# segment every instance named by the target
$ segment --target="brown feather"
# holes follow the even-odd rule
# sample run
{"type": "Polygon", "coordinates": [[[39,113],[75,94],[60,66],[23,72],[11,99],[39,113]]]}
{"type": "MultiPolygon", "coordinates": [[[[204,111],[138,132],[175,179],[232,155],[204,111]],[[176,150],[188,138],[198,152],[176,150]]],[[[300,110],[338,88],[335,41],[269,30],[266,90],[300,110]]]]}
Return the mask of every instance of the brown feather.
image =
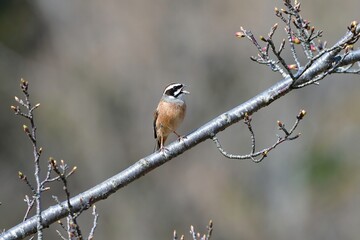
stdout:
{"type": "Polygon", "coordinates": [[[177,128],[183,120],[185,116],[186,106],[185,104],[181,105],[176,103],[172,103],[164,101],[160,101],[160,102],[154,115],[154,136],[157,141],[157,149],[159,149],[165,142],[169,134],[176,131],[177,128]]]}

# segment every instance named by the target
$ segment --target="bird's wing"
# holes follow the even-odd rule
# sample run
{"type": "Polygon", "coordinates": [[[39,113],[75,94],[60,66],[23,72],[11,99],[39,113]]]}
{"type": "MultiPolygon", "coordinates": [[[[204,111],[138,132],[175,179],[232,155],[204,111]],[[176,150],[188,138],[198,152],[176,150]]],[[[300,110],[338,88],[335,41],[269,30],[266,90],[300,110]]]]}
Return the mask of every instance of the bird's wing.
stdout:
{"type": "Polygon", "coordinates": [[[156,122],[158,117],[158,113],[157,109],[154,113],[153,129],[154,131],[154,138],[157,139],[157,135],[156,122]]]}

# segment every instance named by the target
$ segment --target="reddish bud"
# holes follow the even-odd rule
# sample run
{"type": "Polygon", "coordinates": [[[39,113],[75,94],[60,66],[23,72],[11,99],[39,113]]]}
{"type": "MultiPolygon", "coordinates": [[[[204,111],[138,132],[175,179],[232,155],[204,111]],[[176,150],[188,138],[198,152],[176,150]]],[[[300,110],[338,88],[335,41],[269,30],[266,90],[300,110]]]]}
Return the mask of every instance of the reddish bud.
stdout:
{"type": "Polygon", "coordinates": [[[291,70],[298,70],[298,68],[296,64],[291,64],[287,66],[289,67],[288,68],[291,70]]]}
{"type": "Polygon", "coordinates": [[[291,39],[291,41],[295,44],[300,44],[301,42],[299,38],[293,36],[291,39]]]}
{"type": "Polygon", "coordinates": [[[241,38],[245,37],[245,34],[244,33],[239,31],[240,32],[236,32],[235,35],[236,37],[241,38]]]}

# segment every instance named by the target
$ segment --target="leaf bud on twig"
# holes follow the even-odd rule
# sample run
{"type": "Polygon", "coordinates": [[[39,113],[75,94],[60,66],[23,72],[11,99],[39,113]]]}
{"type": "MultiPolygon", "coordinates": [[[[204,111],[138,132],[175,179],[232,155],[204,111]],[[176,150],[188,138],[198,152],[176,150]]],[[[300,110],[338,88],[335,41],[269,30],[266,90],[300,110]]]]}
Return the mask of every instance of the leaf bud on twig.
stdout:
{"type": "Polygon", "coordinates": [[[28,90],[28,84],[29,86],[28,82],[29,81],[27,81],[22,78],[21,77],[21,82],[20,86],[24,93],[25,92],[28,90]]]}
{"type": "Polygon", "coordinates": [[[74,166],[70,172],[68,173],[66,177],[68,177],[72,175],[77,169],[77,166],[74,166]]]}
{"type": "Polygon", "coordinates": [[[55,159],[51,157],[50,156],[49,161],[53,168],[55,168],[57,164],[55,159]]]}
{"type": "Polygon", "coordinates": [[[244,33],[239,31],[240,32],[236,32],[235,35],[236,37],[241,38],[245,37],[245,34],[244,33]]]}
{"type": "Polygon", "coordinates": [[[315,26],[312,26],[311,29],[311,35],[315,30],[315,26]]]}
{"type": "Polygon", "coordinates": [[[348,29],[353,33],[357,32],[356,31],[357,25],[358,25],[357,21],[352,21],[350,27],[348,29]]]}
{"type": "Polygon", "coordinates": [[[263,42],[267,42],[266,38],[262,36],[260,36],[260,40],[265,41],[263,42]]]}
{"type": "Polygon", "coordinates": [[[351,52],[353,50],[354,46],[355,45],[350,44],[346,44],[345,49],[345,53],[351,52]]]}
{"type": "Polygon", "coordinates": [[[306,111],[305,110],[301,110],[298,115],[297,118],[299,120],[304,119],[302,118],[306,115],[306,111]]]}
{"type": "Polygon", "coordinates": [[[30,132],[29,128],[25,125],[23,125],[23,129],[25,133],[30,134],[30,132]]]}
{"type": "Polygon", "coordinates": [[[293,36],[291,39],[291,41],[295,44],[300,44],[301,42],[299,38],[293,36]]]}
{"type": "Polygon", "coordinates": [[[279,23],[275,23],[272,28],[275,32],[276,28],[277,30],[278,24],[279,23]]]}
{"type": "Polygon", "coordinates": [[[19,179],[23,180],[27,178],[26,177],[21,171],[18,171],[18,175],[19,179]]]}
{"type": "Polygon", "coordinates": [[[13,106],[12,104],[11,109],[16,113],[14,114],[18,114],[20,110],[18,106],[13,106]]]}
{"type": "Polygon", "coordinates": [[[291,64],[287,66],[289,67],[288,68],[291,70],[297,70],[298,68],[296,64],[291,64]]]}
{"type": "Polygon", "coordinates": [[[267,157],[268,151],[266,150],[262,153],[263,157],[267,157]]]}

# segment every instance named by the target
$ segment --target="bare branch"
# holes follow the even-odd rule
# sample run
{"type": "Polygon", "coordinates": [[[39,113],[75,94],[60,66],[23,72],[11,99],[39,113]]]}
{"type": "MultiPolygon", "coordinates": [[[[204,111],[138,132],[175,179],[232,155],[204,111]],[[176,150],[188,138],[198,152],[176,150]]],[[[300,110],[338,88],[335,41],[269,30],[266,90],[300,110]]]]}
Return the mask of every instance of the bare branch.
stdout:
{"type": "MultiPolygon", "coordinates": [[[[93,225],[91,229],[90,233],[88,237],[88,240],[93,240],[94,238],[94,233],[97,226],[98,219],[99,215],[96,211],[96,207],[97,206],[93,205],[93,210],[92,215],[94,216],[93,225]]],[[[175,233],[176,235],[176,232],[175,233]]]]}
{"type": "Polygon", "coordinates": [[[23,221],[26,221],[30,212],[34,205],[35,201],[34,199],[31,199],[27,196],[29,195],[25,195],[24,201],[27,203],[27,209],[23,218],[23,221]]]}
{"type": "MultiPolygon", "coordinates": [[[[201,234],[200,232],[196,232],[194,227],[191,224],[190,230],[190,234],[193,240],[210,240],[212,233],[213,228],[213,224],[212,220],[210,220],[208,226],[206,226],[207,229],[207,233],[205,234],[201,234]]],[[[175,240],[176,238],[177,240],[176,231],[174,231],[174,237],[176,236],[175,240]]],[[[183,237],[183,235],[181,239],[185,239],[183,237]]]]}
{"type": "Polygon", "coordinates": [[[33,194],[36,194],[36,190],[35,189],[28,180],[27,176],[25,175],[20,171],[18,173],[19,180],[20,179],[25,182],[25,183],[30,189],[33,194]]]}
{"type": "MultiPolygon", "coordinates": [[[[214,139],[217,133],[238,122],[244,119],[246,114],[251,115],[257,111],[269,105],[276,100],[306,83],[310,83],[316,79],[315,83],[332,72],[336,72],[343,67],[360,61],[360,50],[351,51],[343,53],[348,45],[354,44],[359,38],[360,28],[358,24],[352,23],[348,29],[348,31],[335,45],[330,48],[326,49],[325,44],[321,43],[317,47],[320,51],[317,56],[311,58],[308,64],[298,68],[298,72],[294,74],[295,80],[290,77],[283,69],[282,73],[283,79],[261,93],[242,104],[222,114],[190,133],[181,141],[176,141],[168,145],[166,153],[162,152],[156,152],[141,159],[121,172],[88,190],[68,200],[50,207],[39,214],[23,222],[4,232],[0,236],[0,240],[17,239],[23,238],[32,234],[69,215],[69,208],[63,207],[70,203],[73,213],[79,213],[91,207],[94,203],[107,198],[118,190],[179,155],[193,147],[208,139],[214,139]]],[[[278,60],[267,59],[265,54],[267,50],[263,51],[258,43],[259,56],[258,60],[276,70],[281,71],[278,64],[278,60]]],[[[274,148],[283,141],[290,140],[290,137],[281,129],[286,135],[272,146],[268,149],[274,148]]],[[[307,22],[295,20],[296,25],[306,29],[307,22]]],[[[249,32],[244,30],[245,33],[240,33],[237,35],[242,36],[246,33],[250,40],[256,43],[255,39],[249,32]]],[[[314,40],[308,34],[306,39],[300,32],[298,37],[302,37],[302,41],[314,40]]],[[[39,150],[36,145],[34,152],[35,158],[40,157],[39,150]]],[[[35,136],[35,126],[28,129],[32,136],[35,136]]],[[[18,114],[19,107],[13,105],[12,109],[18,114]]],[[[27,90],[27,84],[22,84],[23,89],[27,90]]],[[[267,155],[267,151],[259,154],[267,155]]],[[[41,185],[38,181],[37,188],[41,185]]],[[[29,110],[35,110],[31,106],[29,110]]],[[[289,31],[292,37],[293,32],[289,31]]],[[[286,131],[290,133],[291,129],[286,131]]],[[[35,191],[39,192],[40,188],[35,191]]],[[[282,14],[287,14],[286,11],[282,14]]]]}
{"type": "MultiPolygon", "coordinates": [[[[16,115],[20,115],[30,121],[30,127],[23,125],[23,130],[30,140],[33,146],[33,153],[35,161],[35,172],[34,174],[36,182],[36,186],[35,187],[31,184],[26,175],[19,171],[18,176],[30,189],[32,193],[32,198],[29,198],[26,194],[24,200],[27,205],[27,209],[23,221],[26,221],[32,208],[36,205],[36,213],[37,225],[38,239],[42,239],[42,231],[43,227],[42,223],[41,202],[41,192],[51,189],[45,186],[48,183],[55,181],[61,181],[63,184],[63,188],[67,198],[66,205],[60,202],[57,197],[53,196],[56,202],[69,213],[68,220],[68,227],[69,240],[71,235],[78,239],[82,239],[82,235],[76,219],[82,211],[72,211],[72,207],[70,201],[70,193],[68,190],[67,178],[71,176],[75,171],[77,167],[73,167],[70,172],[68,166],[62,159],[60,165],[57,165],[55,159],[50,159],[48,165],[45,179],[41,181],[39,176],[40,170],[40,164],[39,160],[42,152],[42,148],[37,146],[36,129],[33,112],[37,108],[41,105],[39,103],[32,107],[28,91],[29,83],[22,79],[20,86],[25,98],[25,100],[15,97],[15,100],[21,107],[25,109],[25,113],[19,106],[11,106],[16,115]],[[54,172],[58,175],[55,177],[51,177],[52,172],[54,172]]],[[[95,218],[97,222],[97,214],[95,218]]],[[[96,226],[93,229],[94,232],[96,226]]]]}
{"type": "Polygon", "coordinates": [[[212,235],[213,228],[213,224],[212,220],[210,220],[208,226],[207,227],[208,231],[206,237],[206,239],[210,239],[212,235]]]}
{"type": "Polygon", "coordinates": [[[283,137],[277,136],[277,141],[271,146],[261,150],[255,153],[255,135],[252,129],[251,122],[251,117],[246,115],[244,119],[245,124],[247,125],[251,135],[252,142],[251,153],[246,155],[239,155],[227,153],[223,148],[220,143],[217,137],[213,135],[212,139],[216,145],[219,151],[226,157],[230,159],[247,160],[251,159],[252,161],[257,163],[261,162],[264,158],[268,156],[268,153],[274,149],[283,142],[297,139],[300,135],[300,133],[293,136],[292,134],[297,127],[299,123],[303,118],[306,114],[305,110],[301,110],[297,117],[297,118],[293,126],[290,130],[287,130],[282,122],[278,121],[277,123],[280,130],[284,132],[285,136],[283,137]]]}
{"type": "MultiPolygon", "coordinates": [[[[258,50],[258,57],[251,57],[250,59],[260,64],[262,64],[266,65],[270,67],[272,71],[276,72],[280,72],[280,73],[284,78],[288,76],[287,75],[283,69],[278,65],[278,61],[276,61],[270,58],[268,54],[269,44],[265,38],[261,36],[260,39],[265,42],[267,42],[267,46],[263,48],[260,45],[255,38],[251,31],[245,30],[242,26],[240,29],[241,31],[237,33],[238,36],[245,37],[249,39],[256,47],[258,50]]],[[[277,27],[273,27],[269,34],[271,37],[277,27]]]]}
{"type": "Polygon", "coordinates": [[[56,197],[53,197],[61,206],[67,208],[65,209],[69,212],[68,219],[68,234],[79,239],[82,239],[82,232],[81,232],[79,224],[77,222],[77,218],[81,212],[77,213],[73,211],[73,207],[70,202],[70,193],[68,189],[68,185],[67,178],[75,172],[76,168],[76,167],[73,168],[70,173],[67,173],[68,167],[64,160],[60,160],[60,165],[58,165],[56,160],[52,158],[50,158],[49,163],[54,172],[58,175],[58,179],[63,183],[63,189],[66,195],[66,205],[63,205],[65,204],[59,202],[56,197]]]}
{"type": "Polygon", "coordinates": [[[68,240],[59,232],[61,231],[56,230],[56,231],[61,239],[64,240],[68,240]]]}
{"type": "MultiPolygon", "coordinates": [[[[41,148],[39,149],[37,145],[36,127],[34,119],[33,111],[41,105],[39,103],[34,106],[31,105],[28,89],[29,85],[28,81],[21,79],[20,87],[25,97],[25,100],[19,98],[15,96],[15,101],[21,105],[25,109],[26,113],[22,111],[19,106],[10,106],[14,110],[16,115],[20,115],[30,121],[30,129],[27,125],[23,125],[23,129],[26,134],[29,138],[32,144],[33,148],[33,154],[35,166],[35,170],[34,175],[36,183],[36,188],[32,187],[26,176],[19,172],[19,178],[23,180],[31,189],[35,200],[36,206],[37,227],[38,237],[39,240],[43,239],[43,235],[42,228],[43,230],[42,221],[42,214],[41,196],[42,188],[40,178],[40,162],[41,148]]],[[[30,201],[26,201],[28,206],[24,219],[26,219],[34,203],[30,201]]]]}
{"type": "MultiPolygon", "coordinates": [[[[108,179],[94,187],[70,199],[71,204],[74,212],[82,211],[87,209],[94,203],[107,198],[118,190],[179,155],[189,149],[210,138],[211,139],[219,132],[245,118],[245,113],[250,115],[255,112],[269,105],[277,99],[294,90],[292,86],[293,80],[289,77],[280,81],[268,89],[242,104],[220,115],[186,136],[183,141],[176,141],[170,144],[166,147],[168,150],[166,155],[162,152],[156,152],[143,158],[118,174],[108,179]]],[[[0,240],[15,239],[20,239],[36,232],[36,218],[31,218],[6,231],[0,235],[0,240]]],[[[54,205],[43,212],[43,226],[46,227],[58,220],[68,215],[68,211],[60,206],[54,205]]],[[[330,67],[332,62],[327,61],[323,62],[323,59],[329,58],[329,54],[314,61],[315,65],[325,65],[321,67],[309,68],[297,81],[304,81],[312,76],[320,74],[326,66],[330,67]]],[[[344,59],[339,67],[360,61],[360,49],[349,53],[344,59]]],[[[339,41],[340,43],[349,37],[348,33],[346,36],[339,41]]]]}
{"type": "Polygon", "coordinates": [[[349,70],[350,68],[345,69],[339,68],[344,60],[344,56],[339,58],[338,54],[344,49],[346,54],[353,51],[353,44],[357,42],[360,37],[359,25],[355,20],[347,27],[348,33],[336,44],[332,48],[326,49],[326,42],[319,41],[318,47],[313,40],[322,37],[322,30],[315,30],[314,26],[310,27],[310,22],[302,17],[299,13],[300,11],[300,3],[295,2],[294,4],[290,1],[284,1],[285,9],[281,9],[275,8],[275,15],[286,25],[285,29],[290,48],[295,64],[287,64],[281,55],[285,45],[285,39],[281,42],[279,50],[276,50],[275,44],[272,39],[278,24],[275,24],[270,31],[268,38],[260,37],[261,40],[267,43],[266,47],[262,48],[256,40],[251,32],[241,27],[241,31],[236,34],[239,37],[246,37],[255,45],[259,52],[258,57],[251,57],[252,60],[258,63],[268,65],[274,71],[279,71],[285,79],[288,75],[294,81],[293,88],[301,88],[313,84],[318,84],[319,80],[332,73],[348,73],[357,74],[360,72],[360,68],[349,70]],[[301,44],[304,52],[309,60],[307,64],[301,66],[295,47],[296,44],[301,44]],[[319,75],[308,74],[308,78],[304,80],[303,74],[309,70],[318,68],[319,75]],[[277,60],[270,58],[268,51],[270,47],[277,60]],[[299,70],[294,76],[292,70],[299,70]],[[319,52],[316,56],[312,56],[315,51],[319,52]],[[293,28],[295,27],[297,33],[294,33],[293,28]],[[280,63],[282,67],[277,64],[280,63]]]}

